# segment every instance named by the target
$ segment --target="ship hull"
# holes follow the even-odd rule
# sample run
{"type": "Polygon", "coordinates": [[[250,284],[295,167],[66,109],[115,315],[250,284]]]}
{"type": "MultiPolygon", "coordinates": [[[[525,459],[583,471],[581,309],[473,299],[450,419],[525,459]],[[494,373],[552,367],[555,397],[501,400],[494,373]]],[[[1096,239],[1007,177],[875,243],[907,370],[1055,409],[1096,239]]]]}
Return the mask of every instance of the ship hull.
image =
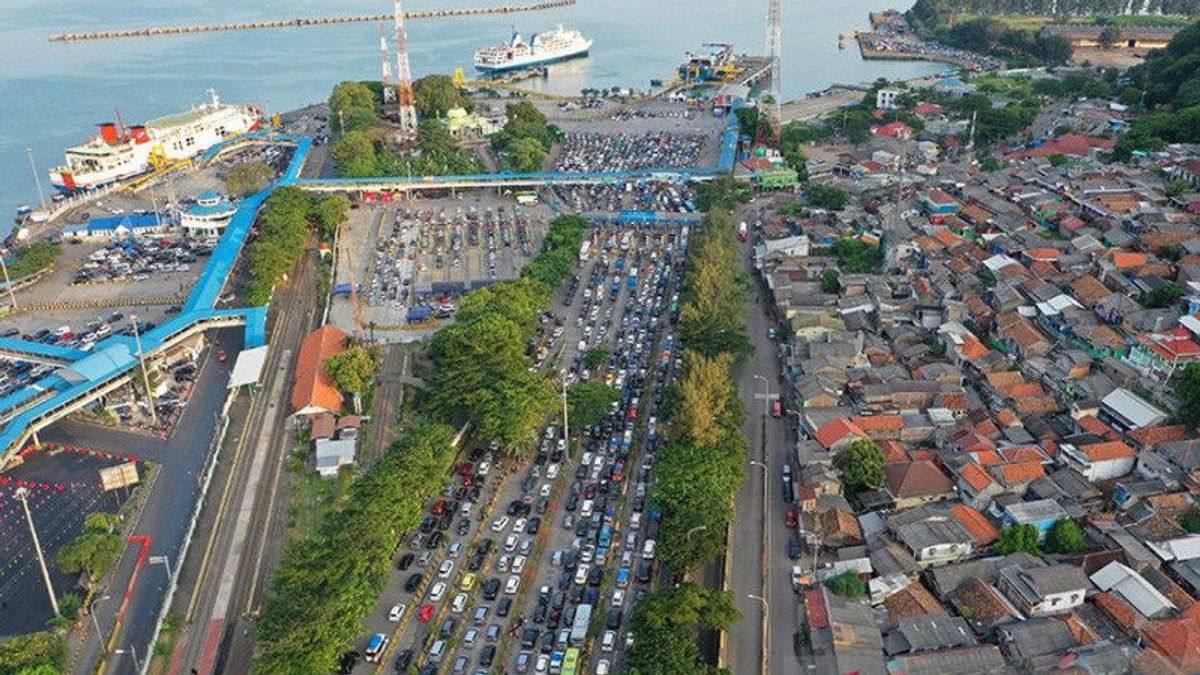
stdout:
{"type": "Polygon", "coordinates": [[[475,63],[475,68],[482,72],[494,74],[524,69],[537,66],[563,62],[571,59],[586,57],[590,51],[590,45],[580,49],[555,56],[545,57],[535,57],[503,64],[487,64],[475,63]]]}

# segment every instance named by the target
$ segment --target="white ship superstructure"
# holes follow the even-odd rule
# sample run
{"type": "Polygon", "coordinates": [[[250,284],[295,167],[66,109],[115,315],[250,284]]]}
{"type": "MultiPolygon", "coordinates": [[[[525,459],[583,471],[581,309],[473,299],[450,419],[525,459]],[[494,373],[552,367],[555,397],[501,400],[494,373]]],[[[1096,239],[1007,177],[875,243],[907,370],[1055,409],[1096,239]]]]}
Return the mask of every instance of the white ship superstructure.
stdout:
{"type": "Polygon", "coordinates": [[[555,62],[586,55],[594,42],[576,30],[568,30],[560,26],[553,30],[534,34],[527,43],[519,34],[514,32],[507,43],[484,48],[476,52],[474,60],[475,67],[481,71],[496,72],[522,68],[555,62]]]}
{"type": "Polygon", "coordinates": [[[49,170],[50,182],[59,190],[70,192],[92,189],[143,174],[155,167],[195,157],[222,140],[256,129],[259,125],[260,113],[254,106],[221,104],[215,92],[210,91],[211,101],[188,111],[128,127],[111,122],[100,123],[100,135],[65,151],[65,165],[49,170]]]}

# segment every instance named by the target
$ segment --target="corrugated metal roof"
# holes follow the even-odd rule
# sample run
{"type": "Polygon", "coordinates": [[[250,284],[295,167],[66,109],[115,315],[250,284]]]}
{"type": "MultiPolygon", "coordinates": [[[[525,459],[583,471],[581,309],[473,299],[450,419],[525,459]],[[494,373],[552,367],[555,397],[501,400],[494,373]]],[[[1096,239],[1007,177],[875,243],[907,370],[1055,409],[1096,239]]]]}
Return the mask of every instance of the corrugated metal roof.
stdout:
{"type": "Polygon", "coordinates": [[[1144,616],[1151,618],[1170,609],[1174,609],[1175,605],[1134,570],[1114,560],[1090,577],[1092,582],[1103,591],[1113,590],[1144,616]]]}

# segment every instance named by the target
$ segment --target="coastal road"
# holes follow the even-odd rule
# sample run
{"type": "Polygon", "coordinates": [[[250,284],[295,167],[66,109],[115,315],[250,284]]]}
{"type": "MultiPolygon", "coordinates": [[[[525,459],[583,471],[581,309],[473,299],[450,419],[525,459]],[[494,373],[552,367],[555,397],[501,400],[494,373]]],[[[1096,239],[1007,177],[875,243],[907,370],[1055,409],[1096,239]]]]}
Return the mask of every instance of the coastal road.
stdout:
{"type": "MultiPolygon", "coordinates": [[[[765,312],[767,297],[756,290],[754,302],[747,303],[747,329],[755,351],[737,371],[739,393],[745,403],[747,414],[744,432],[747,436],[749,461],[766,464],[767,523],[764,529],[764,471],[759,464],[747,464],[745,481],[737,496],[735,521],[730,549],[733,557],[730,587],[743,618],[731,628],[727,643],[727,663],[735,674],[762,673],[762,602],[748,596],[765,597],[768,607],[768,673],[787,674],[802,672],[793,648],[793,635],[796,629],[797,597],[790,587],[790,561],[787,556],[787,544],[790,533],[783,520],[787,506],[781,496],[781,474],[784,463],[794,463],[794,441],[788,432],[786,419],[769,416],[770,400],[763,397],[767,389],[773,399],[780,391],[781,363],[777,356],[777,344],[768,338],[768,329],[773,325],[765,312]],[[766,553],[766,583],[763,587],[764,546],[768,546],[766,553]],[[769,544],[764,541],[764,533],[768,534],[769,544]]],[[[749,254],[748,244],[742,251],[749,254]]]]}
{"type": "Polygon", "coordinates": [[[245,424],[231,426],[220,462],[229,465],[228,473],[218,475],[206,506],[206,519],[184,568],[189,574],[176,597],[175,612],[186,619],[168,673],[248,673],[253,652],[252,617],[258,612],[270,568],[276,559],[286,534],[287,482],[284,467],[291,438],[288,426],[287,395],[300,341],[315,321],[315,277],[311,254],[300,266],[291,284],[277,291],[272,305],[279,309],[269,341],[271,346],[258,394],[234,407],[245,407],[245,424]]]}

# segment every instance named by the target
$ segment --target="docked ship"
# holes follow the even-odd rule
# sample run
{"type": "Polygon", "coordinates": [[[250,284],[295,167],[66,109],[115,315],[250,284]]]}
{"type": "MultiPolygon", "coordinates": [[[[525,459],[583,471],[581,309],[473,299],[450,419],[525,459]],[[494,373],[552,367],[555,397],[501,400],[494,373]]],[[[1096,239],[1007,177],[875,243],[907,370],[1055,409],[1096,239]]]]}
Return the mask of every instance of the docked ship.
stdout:
{"type": "Polygon", "coordinates": [[[70,193],[92,189],[147,173],[156,167],[193,158],[223,140],[256,129],[260,123],[260,112],[255,106],[222,104],[214,91],[208,90],[212,100],[190,110],[126,128],[124,124],[111,122],[100,123],[100,135],[65,151],[65,164],[49,170],[49,178],[54,188],[70,193]]]}
{"type": "Polygon", "coordinates": [[[567,30],[560,26],[552,31],[534,34],[527,43],[519,33],[514,32],[506,43],[483,48],[475,53],[474,64],[478,70],[493,73],[562,61],[587,55],[594,41],[585,37],[578,30],[567,30]]]}

